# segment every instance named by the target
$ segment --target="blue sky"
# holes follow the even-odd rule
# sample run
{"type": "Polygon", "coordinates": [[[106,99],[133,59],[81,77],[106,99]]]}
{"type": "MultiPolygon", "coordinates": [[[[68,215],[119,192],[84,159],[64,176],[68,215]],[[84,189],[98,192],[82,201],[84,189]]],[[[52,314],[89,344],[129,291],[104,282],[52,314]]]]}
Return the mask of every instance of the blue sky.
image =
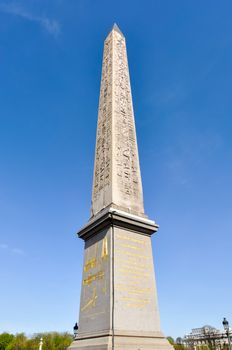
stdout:
{"type": "Polygon", "coordinates": [[[232,235],[232,137],[232,98],[232,40],[231,1],[146,0],[142,1],[38,0],[0,1],[0,263],[1,296],[0,301],[0,331],[32,333],[42,331],[71,331],[78,314],[83,254],[83,242],[75,237],[75,233],[89,218],[103,41],[115,21],[126,36],[143,182],[146,213],[160,225],[160,230],[152,240],[153,244],[162,328],[166,335],[181,336],[193,328],[208,324],[220,328],[222,318],[227,317],[232,324],[231,296],[232,292],[231,263],[232,235]]]}

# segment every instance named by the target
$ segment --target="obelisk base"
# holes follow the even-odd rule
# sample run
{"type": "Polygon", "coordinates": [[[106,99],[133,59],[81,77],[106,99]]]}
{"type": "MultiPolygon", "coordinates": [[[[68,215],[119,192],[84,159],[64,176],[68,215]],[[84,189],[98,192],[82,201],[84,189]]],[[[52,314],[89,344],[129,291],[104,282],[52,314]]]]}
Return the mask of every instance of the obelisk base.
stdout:
{"type": "Polygon", "coordinates": [[[113,340],[111,335],[109,336],[104,336],[91,338],[79,339],[75,340],[67,350],[173,350],[173,348],[164,336],[156,337],[134,336],[115,335],[113,340]]]}
{"type": "Polygon", "coordinates": [[[171,346],[160,330],[157,296],[152,254],[151,235],[159,228],[153,221],[118,210],[108,208],[79,231],[79,236],[85,240],[85,251],[79,321],[79,334],[68,350],[173,350],[171,346]]]}

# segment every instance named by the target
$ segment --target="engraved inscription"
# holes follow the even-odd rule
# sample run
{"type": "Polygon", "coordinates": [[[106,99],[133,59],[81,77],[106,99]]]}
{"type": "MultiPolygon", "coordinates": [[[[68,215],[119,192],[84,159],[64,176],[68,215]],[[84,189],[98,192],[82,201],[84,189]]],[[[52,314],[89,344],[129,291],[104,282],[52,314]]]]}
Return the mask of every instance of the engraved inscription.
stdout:
{"type": "Polygon", "coordinates": [[[97,297],[96,292],[96,287],[93,288],[93,293],[91,298],[81,309],[82,312],[89,308],[89,307],[93,307],[95,306],[97,297]]]}
{"type": "Polygon", "coordinates": [[[92,215],[96,214],[102,209],[111,204],[138,214],[139,215],[144,213],[142,187],[137,146],[131,91],[126,49],[125,38],[119,33],[113,30],[106,39],[104,48],[101,83],[99,103],[97,135],[95,155],[95,161],[94,176],[92,196],[92,215]]]}
{"type": "MultiPolygon", "coordinates": [[[[112,125],[112,45],[111,34],[106,41],[104,46],[104,50],[101,83],[99,104],[98,119],[97,138],[96,142],[95,161],[94,178],[92,198],[93,205],[99,198],[102,193],[106,187],[110,185],[111,177],[110,179],[111,174],[110,169],[112,160],[111,153],[112,145],[111,141],[112,125]]],[[[104,204],[102,201],[102,207],[104,204]]]]}
{"type": "Polygon", "coordinates": [[[108,253],[108,242],[107,237],[105,237],[102,242],[102,252],[101,257],[103,260],[107,259],[109,254],[108,253]]]}
{"type": "Polygon", "coordinates": [[[105,313],[102,302],[103,300],[105,301],[109,299],[109,268],[110,270],[109,260],[110,250],[109,237],[106,235],[99,240],[91,243],[85,249],[85,260],[83,270],[82,291],[81,304],[80,309],[82,318],[85,318],[86,322],[89,320],[89,322],[94,320],[94,318],[105,313]]]}
{"type": "Polygon", "coordinates": [[[113,96],[115,103],[114,102],[115,123],[116,145],[116,166],[118,187],[123,199],[133,201],[136,203],[140,199],[141,193],[140,174],[137,150],[132,102],[130,83],[126,51],[125,39],[120,34],[116,33],[115,36],[115,40],[113,44],[114,56],[114,87],[113,96]]]}
{"type": "Polygon", "coordinates": [[[123,306],[127,308],[132,308],[141,310],[147,307],[151,303],[152,297],[152,283],[151,279],[152,269],[152,264],[151,257],[146,255],[150,240],[138,235],[127,233],[128,234],[116,232],[115,252],[117,261],[117,271],[118,277],[115,289],[118,294],[118,299],[123,306]]]}
{"type": "Polygon", "coordinates": [[[92,283],[93,281],[100,280],[104,278],[104,271],[101,271],[97,272],[98,273],[92,275],[91,273],[87,278],[84,278],[83,280],[83,285],[88,285],[92,283]]]}
{"type": "Polygon", "coordinates": [[[96,258],[94,258],[89,260],[88,260],[84,266],[84,272],[87,272],[91,269],[96,267],[97,262],[96,258]]]}

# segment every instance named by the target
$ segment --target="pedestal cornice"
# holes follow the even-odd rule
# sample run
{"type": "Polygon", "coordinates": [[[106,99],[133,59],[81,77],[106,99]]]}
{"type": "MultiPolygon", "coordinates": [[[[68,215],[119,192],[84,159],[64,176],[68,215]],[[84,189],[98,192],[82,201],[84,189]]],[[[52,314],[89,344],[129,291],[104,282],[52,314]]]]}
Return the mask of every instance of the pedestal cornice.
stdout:
{"type": "Polygon", "coordinates": [[[153,221],[145,218],[130,214],[126,212],[120,210],[116,210],[113,208],[107,208],[103,210],[97,215],[90,219],[90,221],[82,228],[77,232],[78,237],[86,241],[87,240],[101,230],[113,225],[117,227],[121,227],[131,231],[135,231],[139,234],[150,236],[158,230],[159,226],[153,221]]]}

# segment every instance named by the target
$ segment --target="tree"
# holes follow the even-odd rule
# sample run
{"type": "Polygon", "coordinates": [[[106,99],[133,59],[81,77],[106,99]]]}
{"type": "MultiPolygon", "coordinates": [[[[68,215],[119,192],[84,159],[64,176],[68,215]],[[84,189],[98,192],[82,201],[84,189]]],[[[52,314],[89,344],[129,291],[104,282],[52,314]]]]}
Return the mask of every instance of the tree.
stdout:
{"type": "MultiPolygon", "coordinates": [[[[62,333],[52,332],[50,333],[43,333],[35,335],[32,339],[34,343],[39,344],[40,339],[42,336],[43,340],[43,350],[66,350],[73,340],[73,336],[67,333],[62,333]]],[[[34,350],[33,345],[30,349],[29,347],[28,350],[34,350]]],[[[38,344],[37,346],[36,350],[38,349],[38,344]]]]}
{"type": "Polygon", "coordinates": [[[170,336],[168,336],[167,339],[171,345],[174,345],[175,343],[174,339],[170,336]]]}
{"type": "Polygon", "coordinates": [[[186,350],[185,346],[182,344],[178,344],[176,343],[173,345],[175,350],[186,350]]]}
{"type": "Polygon", "coordinates": [[[49,332],[51,333],[46,333],[36,334],[31,338],[27,338],[24,333],[17,334],[16,336],[6,333],[0,334],[0,350],[38,350],[41,337],[43,338],[43,350],[66,350],[69,346],[73,340],[73,336],[67,333],[49,332]]]}
{"type": "Polygon", "coordinates": [[[0,350],[6,350],[7,346],[13,341],[14,337],[14,335],[7,333],[3,333],[1,334],[0,335],[0,350]]]}
{"type": "Polygon", "coordinates": [[[6,350],[27,350],[27,339],[24,333],[19,333],[21,334],[17,334],[14,338],[8,345],[6,348],[6,350]]]}

